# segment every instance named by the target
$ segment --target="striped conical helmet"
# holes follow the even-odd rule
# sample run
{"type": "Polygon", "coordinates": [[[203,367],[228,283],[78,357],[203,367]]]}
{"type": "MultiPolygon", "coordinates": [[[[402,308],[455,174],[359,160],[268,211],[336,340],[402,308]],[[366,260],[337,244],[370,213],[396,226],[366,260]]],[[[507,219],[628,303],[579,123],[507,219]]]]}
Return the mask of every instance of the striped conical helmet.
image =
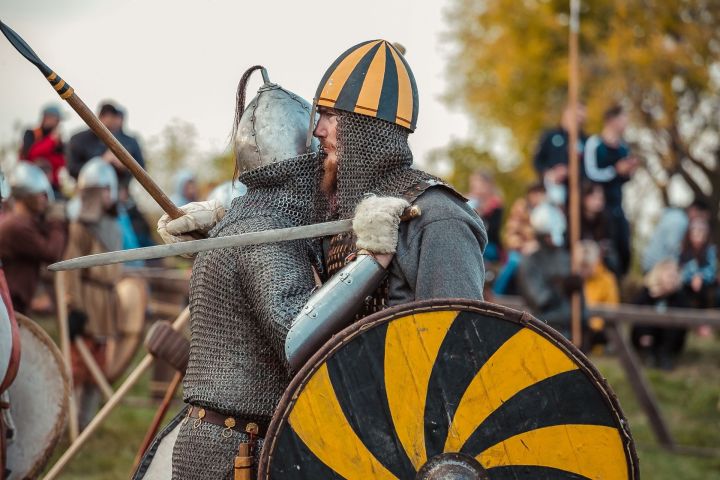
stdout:
{"type": "Polygon", "coordinates": [[[416,127],[418,112],[418,91],[412,71],[398,48],[386,40],[371,40],[359,44],[347,50],[334,61],[321,80],[315,96],[316,106],[323,106],[364,115],[388,121],[414,131],[416,127]]]}

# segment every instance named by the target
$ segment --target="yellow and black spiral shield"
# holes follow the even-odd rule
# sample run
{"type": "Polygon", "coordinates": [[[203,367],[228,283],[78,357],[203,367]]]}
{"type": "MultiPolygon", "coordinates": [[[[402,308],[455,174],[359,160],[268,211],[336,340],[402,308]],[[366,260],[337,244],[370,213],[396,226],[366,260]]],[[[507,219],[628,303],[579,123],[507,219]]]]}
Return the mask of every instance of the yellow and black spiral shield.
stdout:
{"type": "Polygon", "coordinates": [[[556,333],[528,315],[491,304],[469,301],[435,301],[411,304],[377,313],[333,338],[294,379],[279,406],[266,439],[259,478],[286,479],[358,479],[466,478],[434,476],[429,465],[464,464],[478,475],[467,478],[556,480],[603,479],[637,479],[637,461],[629,428],[610,389],[581,353],[556,333]]]}
{"type": "Polygon", "coordinates": [[[397,124],[414,131],[416,127],[418,112],[418,91],[413,74],[403,55],[391,44],[384,40],[372,40],[357,45],[344,52],[329,68],[322,79],[316,93],[315,99],[318,106],[323,106],[382,119],[397,124]]]}

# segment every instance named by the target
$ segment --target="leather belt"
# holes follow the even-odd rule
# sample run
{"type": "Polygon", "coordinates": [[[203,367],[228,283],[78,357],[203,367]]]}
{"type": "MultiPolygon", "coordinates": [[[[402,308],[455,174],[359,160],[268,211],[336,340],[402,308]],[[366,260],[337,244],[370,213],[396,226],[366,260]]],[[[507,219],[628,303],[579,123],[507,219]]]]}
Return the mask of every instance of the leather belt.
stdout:
{"type": "Polygon", "coordinates": [[[255,437],[264,437],[268,427],[268,423],[248,420],[241,417],[225,415],[207,408],[190,405],[187,415],[184,422],[192,421],[193,428],[197,428],[204,422],[218,426],[225,427],[221,434],[226,437],[230,436],[232,430],[249,434],[255,437]]]}

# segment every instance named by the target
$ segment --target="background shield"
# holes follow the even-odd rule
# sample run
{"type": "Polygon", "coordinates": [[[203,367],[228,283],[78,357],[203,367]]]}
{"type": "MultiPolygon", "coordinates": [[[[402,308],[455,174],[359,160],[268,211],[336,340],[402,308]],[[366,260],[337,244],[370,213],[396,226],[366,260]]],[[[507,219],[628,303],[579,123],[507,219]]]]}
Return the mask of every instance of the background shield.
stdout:
{"type": "Polygon", "coordinates": [[[10,399],[10,410],[16,429],[14,441],[8,446],[7,461],[10,471],[9,480],[16,479],[34,478],[39,475],[64,431],[70,391],[70,381],[59,350],[44,330],[31,320],[23,315],[16,313],[22,347],[22,353],[17,376],[8,391],[10,399]]]}
{"type": "Polygon", "coordinates": [[[556,479],[638,479],[638,463],[630,431],[614,394],[591,363],[564,337],[526,313],[483,302],[463,300],[440,300],[414,303],[388,309],[364,319],[335,336],[303,368],[288,387],[269,428],[259,470],[260,479],[408,479],[419,478],[556,479]]]}
{"type": "Polygon", "coordinates": [[[125,277],[118,282],[115,288],[117,293],[118,302],[117,306],[118,310],[117,341],[113,356],[108,362],[106,369],[106,375],[109,382],[113,382],[123,375],[135,356],[142,342],[148,303],[148,285],[144,279],[136,277],[125,277]]]}

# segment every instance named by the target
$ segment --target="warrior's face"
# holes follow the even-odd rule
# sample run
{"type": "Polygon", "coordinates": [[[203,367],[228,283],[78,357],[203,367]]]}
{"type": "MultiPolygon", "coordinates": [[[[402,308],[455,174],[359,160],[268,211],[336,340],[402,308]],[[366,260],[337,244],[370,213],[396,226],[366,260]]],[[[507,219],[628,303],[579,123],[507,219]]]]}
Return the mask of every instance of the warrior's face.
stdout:
{"type": "Polygon", "coordinates": [[[335,109],[320,107],[319,111],[320,115],[315,129],[313,133],[319,140],[321,144],[321,153],[323,160],[324,173],[321,188],[327,194],[331,194],[335,193],[337,182],[337,135],[338,113],[335,109]]]}
{"type": "Polygon", "coordinates": [[[33,215],[39,216],[43,214],[47,208],[48,204],[48,198],[46,193],[36,193],[23,196],[17,199],[19,202],[23,203],[27,210],[33,215]]]}

